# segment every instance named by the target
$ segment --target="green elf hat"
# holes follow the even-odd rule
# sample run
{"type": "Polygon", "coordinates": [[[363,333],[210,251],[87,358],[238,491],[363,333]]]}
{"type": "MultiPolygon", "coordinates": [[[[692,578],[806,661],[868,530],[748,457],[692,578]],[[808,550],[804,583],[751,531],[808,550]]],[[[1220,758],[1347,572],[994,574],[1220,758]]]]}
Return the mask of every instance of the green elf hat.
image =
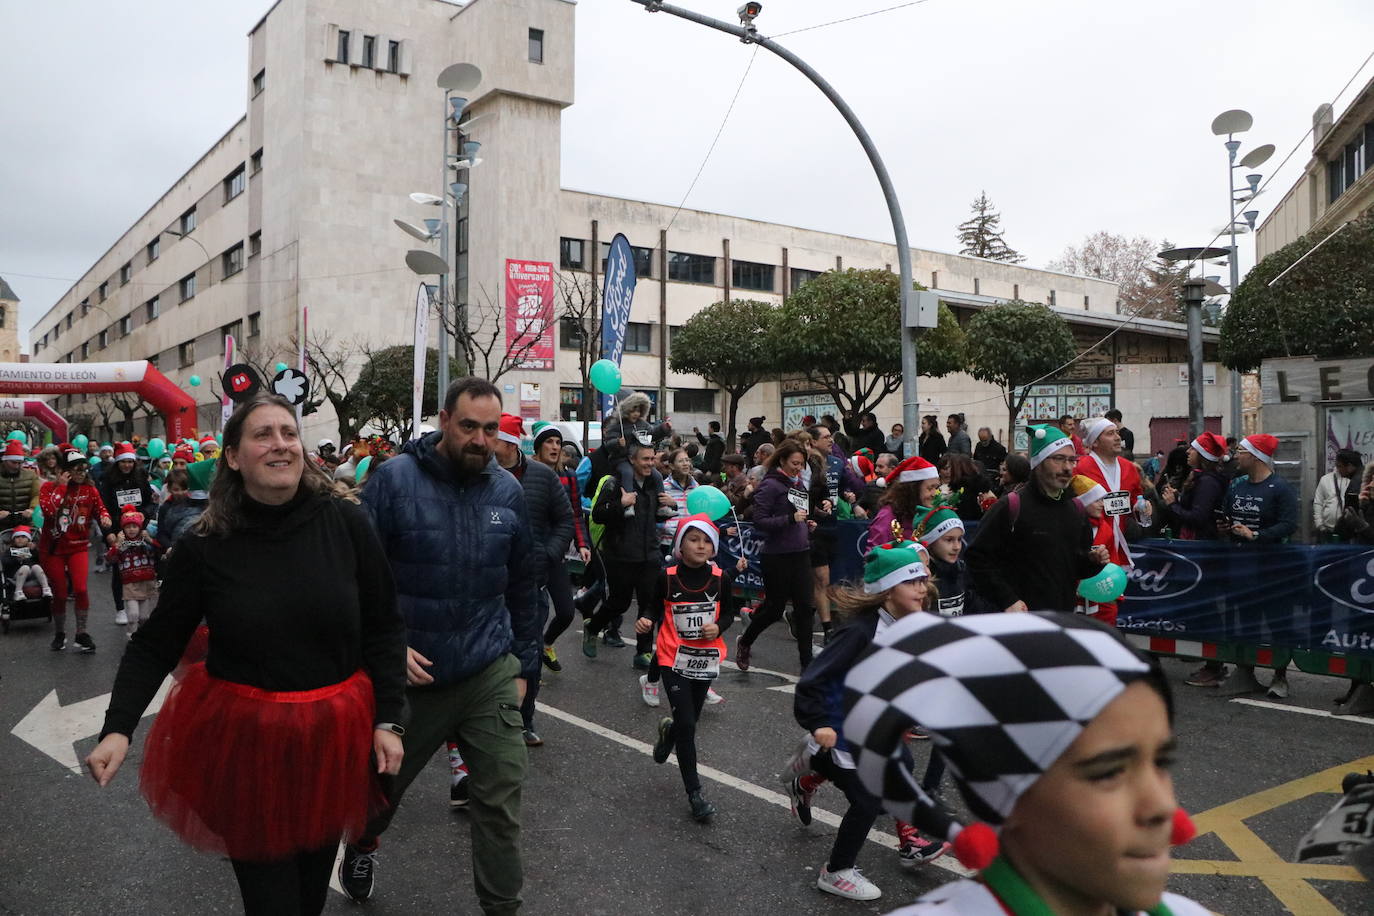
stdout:
{"type": "Polygon", "coordinates": [[[1028,458],[1030,466],[1034,468],[1051,454],[1066,446],[1072,446],[1072,439],[1057,427],[1050,424],[1028,426],[1029,438],[1029,453],[1028,458]]]}
{"type": "Polygon", "coordinates": [[[918,546],[915,542],[901,541],[873,548],[865,556],[863,591],[867,594],[879,594],[905,582],[929,577],[928,570],[922,561],[918,546]]]}
{"type": "Polygon", "coordinates": [[[534,424],[532,428],[533,436],[533,446],[536,453],[544,441],[550,437],[557,437],[562,441],[562,432],[560,428],[549,422],[545,421],[539,421],[534,424]]]}
{"type": "Polygon", "coordinates": [[[913,533],[919,542],[924,545],[930,545],[944,535],[953,530],[964,531],[963,521],[959,517],[952,509],[943,506],[927,511],[924,515],[918,517],[913,533]]]}
{"type": "Polygon", "coordinates": [[[218,459],[206,459],[201,461],[188,464],[187,471],[191,479],[189,498],[194,499],[208,499],[210,486],[218,459]]]}

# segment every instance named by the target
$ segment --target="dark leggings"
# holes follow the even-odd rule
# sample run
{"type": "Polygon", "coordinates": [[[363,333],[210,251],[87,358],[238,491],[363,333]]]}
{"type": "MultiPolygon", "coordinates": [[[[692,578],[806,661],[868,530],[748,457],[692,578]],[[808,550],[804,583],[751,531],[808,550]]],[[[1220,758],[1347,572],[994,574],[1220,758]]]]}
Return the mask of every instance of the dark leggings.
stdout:
{"type": "Polygon", "coordinates": [[[740,640],[747,646],[751,646],[762,632],[781,618],[786,604],[790,599],[793,607],[793,625],[797,641],[800,664],[804,669],[812,660],[812,643],[814,582],[809,550],[785,554],[762,554],[761,562],[765,599],[754,613],[750,625],[740,640]]]}
{"type": "Polygon", "coordinates": [[[117,562],[109,565],[110,578],[111,584],[111,591],[116,610],[120,611],[124,610],[122,574],[117,562]]]}
{"type": "MultiPolygon", "coordinates": [[[[661,564],[656,560],[638,563],[607,560],[605,566],[608,589],[608,596],[599,609],[583,624],[584,633],[597,634],[604,630],[610,622],[628,611],[632,600],[637,600],[641,612],[650,606],[655,597],[658,578],[662,571],[661,564]]],[[[651,632],[636,635],[636,651],[640,654],[651,652],[653,636],[651,632]]]]}
{"type": "Polygon", "coordinates": [[[824,750],[811,757],[810,766],[813,771],[825,777],[844,793],[849,805],[842,819],[833,844],[827,868],[830,873],[853,867],[871,829],[881,811],[881,803],[867,792],[860,783],[855,770],[844,768],[835,763],[830,751],[824,750]]]}
{"type": "Polygon", "coordinates": [[[337,851],[337,845],[332,844],[317,850],[301,853],[290,859],[268,862],[231,861],[242,897],[246,916],[316,916],[324,910],[329,891],[329,883],[337,851]]]}
{"type": "MultiPolygon", "coordinates": [[[[533,731],[533,721],[536,701],[541,683],[541,677],[537,674],[534,678],[527,680],[525,696],[521,704],[521,710],[524,729],[533,731]]],[[[538,626],[542,629],[549,613],[549,600],[542,584],[538,588],[536,594],[536,611],[538,626]]]]}
{"type": "Polygon", "coordinates": [[[945,772],[946,766],[943,756],[938,749],[932,746],[926,770],[921,782],[921,788],[929,794],[938,791],[945,772]]]}
{"type": "Polygon", "coordinates": [[[670,732],[685,790],[689,795],[702,789],[697,772],[697,757],[695,741],[697,723],[712,681],[683,678],[670,668],[660,670],[660,676],[673,714],[670,732]]]}
{"type": "Polygon", "coordinates": [[[571,581],[566,564],[560,562],[554,564],[549,571],[546,586],[549,600],[553,609],[553,618],[548,625],[543,637],[545,646],[552,646],[561,634],[566,631],[573,621],[575,614],[571,581]]]}

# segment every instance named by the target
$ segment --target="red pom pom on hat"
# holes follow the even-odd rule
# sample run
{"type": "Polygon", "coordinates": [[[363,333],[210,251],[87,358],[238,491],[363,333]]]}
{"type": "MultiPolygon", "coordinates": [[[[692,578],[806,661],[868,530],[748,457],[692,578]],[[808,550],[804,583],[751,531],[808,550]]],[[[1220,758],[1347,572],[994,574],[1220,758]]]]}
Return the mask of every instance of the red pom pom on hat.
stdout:
{"type": "Polygon", "coordinates": [[[962,828],[953,840],[953,851],[958,861],[967,868],[974,870],[981,870],[988,867],[997,857],[1000,844],[996,833],[987,823],[977,822],[962,828]]]}
{"type": "Polygon", "coordinates": [[[1173,846],[1184,846],[1197,836],[1197,829],[1186,811],[1180,807],[1175,810],[1173,815],[1170,841],[1173,846]]]}

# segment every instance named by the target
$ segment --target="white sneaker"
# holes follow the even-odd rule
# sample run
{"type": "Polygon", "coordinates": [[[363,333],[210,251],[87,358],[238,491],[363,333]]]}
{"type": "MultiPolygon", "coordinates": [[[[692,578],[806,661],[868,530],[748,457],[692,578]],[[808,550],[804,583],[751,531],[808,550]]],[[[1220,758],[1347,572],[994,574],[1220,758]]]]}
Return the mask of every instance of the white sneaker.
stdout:
{"type": "Polygon", "coordinates": [[[881,895],[880,889],[860,873],[859,869],[853,867],[830,873],[824,865],[817,881],[818,889],[850,900],[865,901],[878,899],[881,895]]]}
{"type": "Polygon", "coordinates": [[[660,706],[659,687],[659,683],[649,683],[647,675],[642,675],[638,678],[641,689],[641,696],[645,704],[655,708],[660,706]]]}
{"type": "Polygon", "coordinates": [[[708,687],[708,692],[706,698],[706,703],[710,705],[715,705],[725,702],[725,698],[715,691],[713,687],[708,687]]]}
{"type": "Polygon", "coordinates": [[[126,611],[120,610],[116,612],[114,620],[115,625],[127,625],[128,621],[126,611]]]}
{"type": "Polygon", "coordinates": [[[51,598],[53,597],[53,593],[50,587],[44,587],[41,592],[42,596],[51,598]]]}

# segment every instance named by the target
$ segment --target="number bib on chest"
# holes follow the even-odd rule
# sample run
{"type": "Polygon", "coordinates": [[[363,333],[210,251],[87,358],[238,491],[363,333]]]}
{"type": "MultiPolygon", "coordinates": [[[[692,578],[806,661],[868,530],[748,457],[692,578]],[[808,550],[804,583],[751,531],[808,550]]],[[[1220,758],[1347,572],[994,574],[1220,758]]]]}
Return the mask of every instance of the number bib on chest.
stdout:
{"type": "Polygon", "coordinates": [[[1131,511],[1131,505],[1130,494],[1124,490],[1110,492],[1104,497],[1103,502],[1105,514],[1109,516],[1119,516],[1127,514],[1131,511]]]}
{"type": "Polygon", "coordinates": [[[705,680],[715,679],[719,675],[720,651],[716,648],[705,648],[680,645],[677,649],[671,669],[680,676],[688,679],[705,680]]]}
{"type": "Polygon", "coordinates": [[[960,616],[963,614],[964,602],[964,596],[962,593],[956,596],[938,599],[938,614],[943,617],[949,617],[960,616]]]}
{"type": "Polygon", "coordinates": [[[652,437],[650,432],[646,430],[637,430],[634,434],[636,439],[643,445],[650,446],[652,445],[652,437]]]}
{"type": "Polygon", "coordinates": [[[697,640],[704,639],[702,628],[715,620],[715,604],[711,602],[701,602],[697,603],[677,603],[672,606],[673,624],[678,637],[685,640],[697,640]]]}
{"type": "Polygon", "coordinates": [[[117,505],[122,507],[128,505],[139,506],[142,502],[141,491],[138,489],[121,489],[115,491],[117,505]]]}
{"type": "Polygon", "coordinates": [[[791,488],[788,492],[788,499],[795,509],[805,512],[809,510],[809,500],[808,495],[805,491],[798,488],[791,488]]]}

